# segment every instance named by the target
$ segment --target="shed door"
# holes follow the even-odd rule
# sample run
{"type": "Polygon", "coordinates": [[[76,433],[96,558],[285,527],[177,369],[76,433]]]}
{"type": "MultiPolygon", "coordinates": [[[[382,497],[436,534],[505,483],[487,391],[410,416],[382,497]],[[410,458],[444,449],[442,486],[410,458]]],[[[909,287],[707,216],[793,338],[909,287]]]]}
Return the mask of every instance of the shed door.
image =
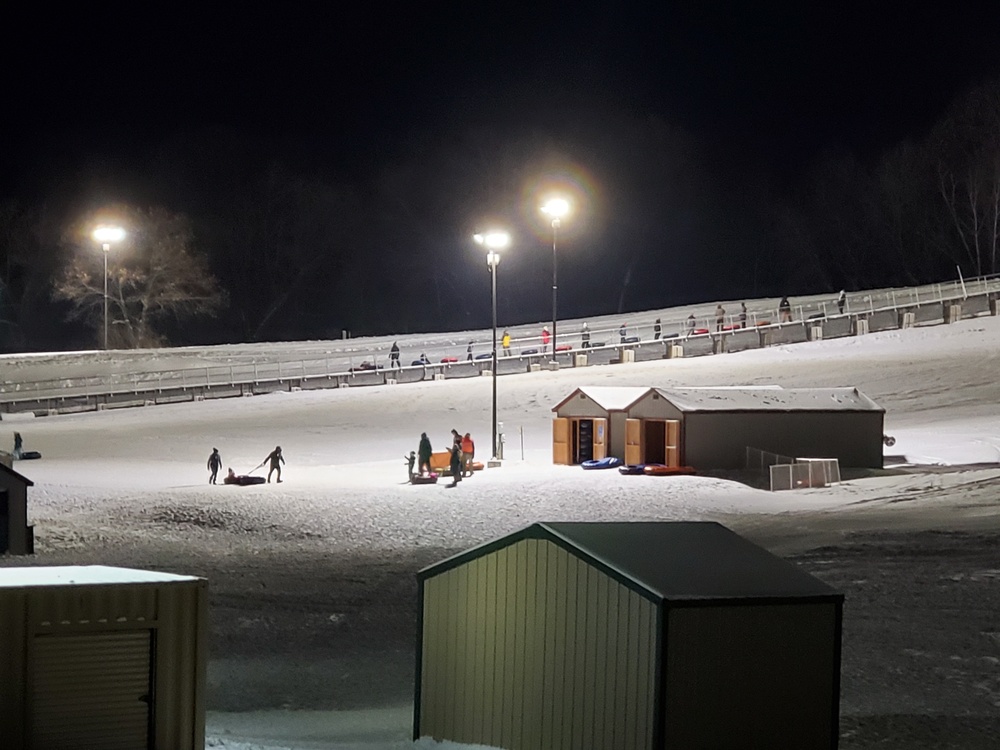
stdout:
{"type": "Polygon", "coordinates": [[[606,418],[595,418],[593,421],[593,459],[596,460],[607,457],[608,421],[606,418]]]}
{"type": "Polygon", "coordinates": [[[626,464],[633,465],[642,463],[641,436],[642,421],[638,419],[626,418],[625,453],[624,460],[626,464]]]}
{"type": "Polygon", "coordinates": [[[150,746],[151,684],[151,630],[137,630],[76,635],[41,635],[34,639],[29,669],[30,689],[30,732],[32,750],[147,750],[150,746]]]}
{"type": "Polygon", "coordinates": [[[569,419],[565,418],[555,418],[553,422],[553,464],[571,464],[570,457],[570,430],[569,419]]]}

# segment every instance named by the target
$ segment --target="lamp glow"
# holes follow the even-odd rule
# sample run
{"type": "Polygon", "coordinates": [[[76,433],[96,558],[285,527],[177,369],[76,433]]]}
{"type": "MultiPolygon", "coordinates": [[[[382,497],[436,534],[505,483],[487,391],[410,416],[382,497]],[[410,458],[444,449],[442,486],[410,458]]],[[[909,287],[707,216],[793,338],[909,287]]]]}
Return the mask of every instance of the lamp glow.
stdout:
{"type": "Polygon", "coordinates": [[[117,226],[98,226],[93,233],[93,238],[102,244],[107,243],[118,242],[124,239],[125,235],[125,230],[117,226]]]}

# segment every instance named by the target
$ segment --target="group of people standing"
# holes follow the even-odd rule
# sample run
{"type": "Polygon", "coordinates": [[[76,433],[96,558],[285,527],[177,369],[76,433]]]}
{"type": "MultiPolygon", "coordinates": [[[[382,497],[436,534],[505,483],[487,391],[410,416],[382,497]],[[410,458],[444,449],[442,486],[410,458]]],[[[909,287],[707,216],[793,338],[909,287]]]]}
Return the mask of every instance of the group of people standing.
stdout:
{"type": "MultiPolygon", "coordinates": [[[[451,486],[455,486],[463,477],[472,475],[475,452],[475,445],[470,433],[461,434],[455,429],[451,429],[452,443],[450,448],[449,469],[453,480],[451,486]]],[[[412,451],[408,458],[409,477],[412,481],[414,476],[428,476],[432,475],[431,460],[433,449],[429,438],[425,432],[421,434],[416,457],[412,451]],[[414,473],[414,464],[418,467],[414,473]]]]}

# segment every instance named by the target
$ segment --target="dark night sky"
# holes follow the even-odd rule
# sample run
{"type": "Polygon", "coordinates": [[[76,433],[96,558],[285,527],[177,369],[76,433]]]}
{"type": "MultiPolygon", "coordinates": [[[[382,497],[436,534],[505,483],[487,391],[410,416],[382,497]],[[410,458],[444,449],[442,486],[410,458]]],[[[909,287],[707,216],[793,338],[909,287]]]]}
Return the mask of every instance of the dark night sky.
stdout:
{"type": "MultiPolygon", "coordinates": [[[[1000,71],[1000,12],[979,4],[809,4],[790,12],[787,3],[586,2],[527,4],[431,3],[229,5],[152,3],[120,10],[89,4],[57,10],[41,5],[6,31],[2,49],[4,96],[0,161],[0,197],[44,202],[54,182],[83,163],[100,162],[112,173],[134,169],[163,141],[216,124],[247,134],[297,168],[340,180],[358,180],[405,157],[436,134],[487,127],[497,132],[542,132],[555,141],[576,122],[598,130],[617,115],[642,120],[653,116],[697,138],[714,160],[752,165],[778,182],[794,180],[823,149],[845,148],[865,158],[907,137],[919,137],[958,93],[1000,71]]],[[[628,193],[628,175],[617,175],[614,189],[628,193]]],[[[571,154],[586,166],[587,152],[571,154]]]]}

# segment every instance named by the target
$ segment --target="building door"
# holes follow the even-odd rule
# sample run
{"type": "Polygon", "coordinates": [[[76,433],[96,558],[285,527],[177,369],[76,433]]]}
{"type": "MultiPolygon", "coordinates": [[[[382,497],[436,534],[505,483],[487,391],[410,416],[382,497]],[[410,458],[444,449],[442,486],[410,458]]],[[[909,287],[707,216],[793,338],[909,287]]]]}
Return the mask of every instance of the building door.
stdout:
{"type": "Polygon", "coordinates": [[[666,464],[666,441],[667,429],[665,420],[656,420],[648,419],[643,421],[643,463],[649,463],[666,464]]]}
{"type": "Polygon", "coordinates": [[[625,424],[626,428],[625,445],[625,463],[629,465],[634,465],[650,461],[643,458],[642,443],[642,420],[627,418],[625,424]]]}
{"type": "Polygon", "coordinates": [[[152,630],[127,630],[123,631],[64,635],[39,635],[34,638],[29,656],[29,732],[32,750],[148,750],[151,745],[152,670],[152,630]]]}
{"type": "Polygon", "coordinates": [[[592,420],[593,434],[593,459],[598,460],[607,457],[608,431],[608,420],[605,418],[596,418],[592,420]]]}
{"type": "Polygon", "coordinates": [[[553,464],[571,464],[570,439],[570,420],[566,418],[555,418],[553,422],[553,464]]]}
{"type": "Polygon", "coordinates": [[[593,444],[594,442],[594,420],[590,419],[580,419],[575,421],[575,455],[573,463],[579,464],[594,458],[593,444]]]}

